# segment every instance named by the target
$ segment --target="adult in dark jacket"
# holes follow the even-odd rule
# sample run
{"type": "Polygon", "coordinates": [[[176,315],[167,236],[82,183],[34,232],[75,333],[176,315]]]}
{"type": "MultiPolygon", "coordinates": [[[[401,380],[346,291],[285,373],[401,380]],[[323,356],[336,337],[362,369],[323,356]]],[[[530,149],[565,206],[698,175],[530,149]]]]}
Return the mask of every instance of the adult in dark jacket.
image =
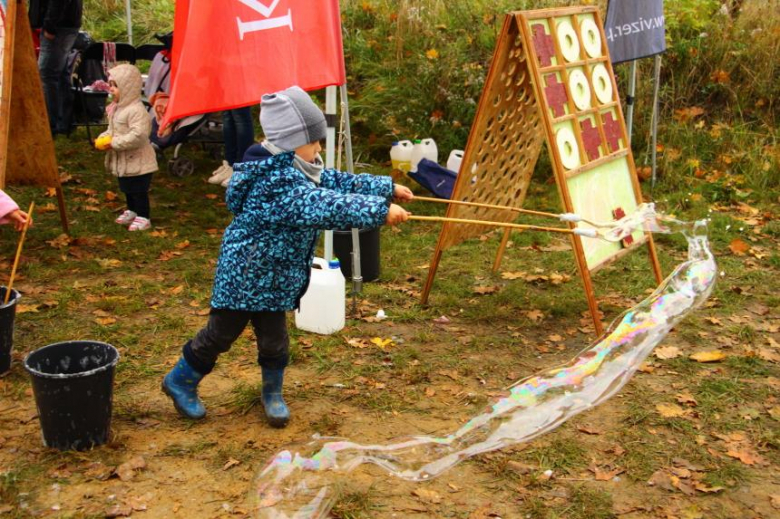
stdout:
{"type": "Polygon", "coordinates": [[[226,204],[235,217],[224,233],[214,282],[208,323],[183,349],[182,356],[163,381],[162,388],[173,400],[176,410],[185,417],[199,420],[207,413],[197,394],[197,385],[214,367],[218,356],[228,350],[250,321],[254,327],[258,348],[258,362],[262,369],[262,401],[268,421],[273,427],[284,427],[289,421],[289,411],[282,397],[283,374],[289,359],[285,312],[297,308],[308,285],[319,230],[356,227],[373,228],[385,223],[393,225],[408,220],[409,213],[391,202],[392,198],[409,201],[414,197],[408,188],[393,184],[391,176],[353,175],[322,167],[319,141],[325,137],[326,124],[324,115],[305,92],[296,87],[262,97],[261,122],[267,141],[249,148],[242,163],[236,163],[227,191],[226,204]]]}
{"type": "Polygon", "coordinates": [[[29,15],[31,26],[35,29],[41,29],[41,46],[38,64],[52,134],[69,132],[68,107],[73,101],[70,89],[70,76],[66,68],[68,55],[72,49],[81,26],[83,9],[82,0],[30,0],[29,15]]]}

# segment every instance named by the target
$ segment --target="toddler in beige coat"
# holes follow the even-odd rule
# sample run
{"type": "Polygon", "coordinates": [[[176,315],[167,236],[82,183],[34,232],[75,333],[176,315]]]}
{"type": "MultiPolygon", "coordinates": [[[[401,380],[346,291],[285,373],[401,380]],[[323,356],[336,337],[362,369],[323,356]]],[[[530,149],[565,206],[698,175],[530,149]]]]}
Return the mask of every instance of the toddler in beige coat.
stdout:
{"type": "Polygon", "coordinates": [[[142,86],[141,72],[134,65],[122,64],[109,70],[110,95],[113,99],[106,109],[109,123],[107,131],[100,135],[95,143],[96,148],[107,151],[105,162],[107,170],[118,178],[119,188],[125,194],[127,201],[127,209],[115,221],[119,224],[128,226],[129,231],[147,230],[151,227],[150,217],[149,190],[153,172],[158,169],[155,151],[150,142],[151,117],[141,100],[142,86]]]}

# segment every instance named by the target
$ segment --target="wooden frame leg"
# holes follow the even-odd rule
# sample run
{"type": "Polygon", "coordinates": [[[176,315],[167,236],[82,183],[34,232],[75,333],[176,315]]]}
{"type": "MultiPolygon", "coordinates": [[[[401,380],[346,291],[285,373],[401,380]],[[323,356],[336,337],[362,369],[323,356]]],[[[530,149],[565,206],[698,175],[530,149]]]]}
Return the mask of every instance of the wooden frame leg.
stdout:
{"type": "Polygon", "coordinates": [[[654,242],[652,234],[648,234],[647,247],[648,245],[648,252],[650,256],[650,260],[657,284],[660,285],[664,278],[663,274],[657,255],[657,251],[654,242]]]}
{"type": "Polygon", "coordinates": [[[579,236],[572,236],[572,244],[578,268],[581,276],[589,310],[591,314],[595,331],[597,336],[601,336],[605,330],[599,314],[598,303],[596,299],[591,276],[586,261],[581,241],[579,236]]]}
{"type": "Polygon", "coordinates": [[[65,233],[69,235],[69,226],[66,212],[64,194],[61,186],[58,186],[55,188],[57,197],[60,216],[62,226],[65,233]]]}
{"type": "Polygon", "coordinates": [[[429,265],[429,270],[425,285],[424,286],[421,298],[421,302],[423,305],[427,304],[428,299],[438,267],[440,261],[443,253],[443,251],[437,248],[434,258],[430,266],[429,265]]]}
{"type": "Polygon", "coordinates": [[[601,336],[604,331],[604,327],[599,315],[598,303],[595,297],[591,276],[589,271],[585,269],[582,275],[583,283],[590,313],[591,313],[595,331],[597,336],[601,336]]]}
{"type": "Polygon", "coordinates": [[[504,253],[511,234],[511,229],[507,228],[504,232],[493,266],[493,272],[497,272],[499,270],[504,253]]]}

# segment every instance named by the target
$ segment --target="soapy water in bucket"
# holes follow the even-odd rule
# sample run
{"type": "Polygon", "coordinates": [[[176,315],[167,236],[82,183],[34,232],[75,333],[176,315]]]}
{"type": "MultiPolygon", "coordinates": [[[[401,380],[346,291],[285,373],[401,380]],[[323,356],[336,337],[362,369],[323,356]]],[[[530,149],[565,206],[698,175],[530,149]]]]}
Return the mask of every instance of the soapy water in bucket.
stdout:
{"type": "Polygon", "coordinates": [[[67,378],[88,376],[97,371],[103,370],[115,363],[113,355],[107,351],[92,349],[94,350],[86,350],[77,356],[65,355],[59,358],[55,358],[43,357],[37,360],[29,366],[30,369],[50,378],[67,378]]]}
{"type": "Polygon", "coordinates": [[[707,299],[715,283],[717,268],[707,240],[705,221],[683,222],[654,212],[643,207],[638,216],[621,220],[620,228],[608,231],[612,239],[639,229],[659,233],[681,233],[688,241],[688,259],[677,267],[650,296],[615,319],[603,336],[567,363],[520,380],[511,386],[506,395],[493,401],[486,410],[447,436],[413,436],[386,444],[362,444],[348,440],[318,439],[308,444],[303,452],[281,451],[260,472],[251,493],[254,515],[261,518],[298,519],[325,518],[338,497],[337,482],[367,463],[379,467],[395,477],[414,482],[430,480],[470,457],[531,440],[558,427],[572,417],[601,403],[619,391],[628,381],[644,360],[673,327],[707,299]]]}

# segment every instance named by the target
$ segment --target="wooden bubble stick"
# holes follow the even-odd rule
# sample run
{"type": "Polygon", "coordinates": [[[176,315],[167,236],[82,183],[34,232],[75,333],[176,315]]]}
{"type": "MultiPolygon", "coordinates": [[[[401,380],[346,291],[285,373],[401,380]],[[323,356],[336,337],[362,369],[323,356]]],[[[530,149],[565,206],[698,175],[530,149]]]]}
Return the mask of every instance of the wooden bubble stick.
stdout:
{"type": "Polygon", "coordinates": [[[3,304],[7,304],[9,300],[18,264],[20,259],[21,253],[27,230],[32,221],[32,216],[34,208],[34,202],[31,202],[27,214],[27,219],[22,230],[17,248],[15,259],[12,268],[10,279],[7,287],[3,304]]]}

